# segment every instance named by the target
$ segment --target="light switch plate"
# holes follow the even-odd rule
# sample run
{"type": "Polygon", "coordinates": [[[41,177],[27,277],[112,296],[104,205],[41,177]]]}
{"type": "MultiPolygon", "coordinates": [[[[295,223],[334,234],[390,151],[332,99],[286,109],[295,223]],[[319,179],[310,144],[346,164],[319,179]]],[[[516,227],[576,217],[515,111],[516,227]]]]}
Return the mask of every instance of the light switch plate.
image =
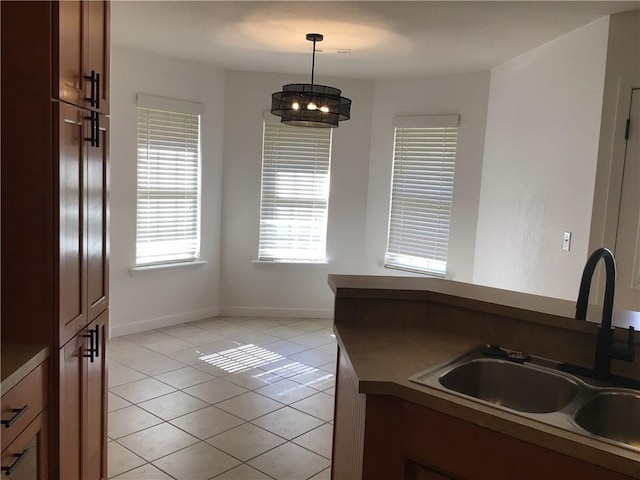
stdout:
{"type": "Polygon", "coordinates": [[[563,241],[563,249],[564,251],[568,251],[570,250],[571,238],[571,233],[569,232],[564,232],[563,241]]]}

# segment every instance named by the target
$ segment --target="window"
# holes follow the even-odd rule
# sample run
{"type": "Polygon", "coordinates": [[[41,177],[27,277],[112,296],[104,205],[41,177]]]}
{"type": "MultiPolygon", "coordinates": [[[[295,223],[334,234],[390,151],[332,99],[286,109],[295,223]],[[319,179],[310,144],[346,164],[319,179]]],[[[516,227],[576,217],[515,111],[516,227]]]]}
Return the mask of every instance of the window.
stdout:
{"type": "Polygon", "coordinates": [[[396,118],[388,243],[385,258],[386,267],[445,277],[446,272],[457,138],[458,115],[396,118]]]}
{"type": "Polygon", "coordinates": [[[332,128],[306,128],[289,126],[265,119],[263,135],[263,151],[261,193],[259,246],[258,259],[262,261],[301,262],[325,262],[332,128]]]}
{"type": "Polygon", "coordinates": [[[137,183],[136,266],[194,261],[198,259],[200,247],[200,117],[202,105],[195,103],[137,94],[137,183]]]}

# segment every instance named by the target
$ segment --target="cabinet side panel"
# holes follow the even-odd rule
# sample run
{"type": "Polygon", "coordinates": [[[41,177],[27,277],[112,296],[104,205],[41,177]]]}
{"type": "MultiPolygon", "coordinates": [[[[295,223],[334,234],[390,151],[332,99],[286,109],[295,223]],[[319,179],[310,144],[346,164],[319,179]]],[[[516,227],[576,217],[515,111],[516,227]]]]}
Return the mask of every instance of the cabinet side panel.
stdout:
{"type": "Polygon", "coordinates": [[[389,395],[367,395],[363,469],[363,479],[400,479],[405,477],[405,461],[402,449],[402,437],[401,433],[402,423],[402,401],[389,395]]]}
{"type": "Polygon", "coordinates": [[[358,393],[358,380],[348,359],[339,349],[338,354],[338,362],[335,407],[334,433],[332,463],[332,479],[350,479],[354,480],[363,478],[363,462],[365,427],[366,395],[358,393]]]}
{"type": "Polygon", "coordinates": [[[2,338],[4,342],[47,342],[52,323],[52,314],[55,310],[53,292],[53,253],[55,246],[55,227],[52,213],[55,207],[53,182],[50,83],[51,52],[49,46],[51,26],[51,5],[47,2],[2,2],[1,27],[1,128],[1,176],[2,298],[2,338]]]}

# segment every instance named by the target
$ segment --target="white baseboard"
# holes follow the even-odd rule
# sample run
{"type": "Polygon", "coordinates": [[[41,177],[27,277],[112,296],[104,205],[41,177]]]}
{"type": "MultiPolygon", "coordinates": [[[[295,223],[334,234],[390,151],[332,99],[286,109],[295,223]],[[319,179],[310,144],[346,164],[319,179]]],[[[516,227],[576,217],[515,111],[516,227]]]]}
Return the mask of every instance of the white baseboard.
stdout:
{"type": "Polygon", "coordinates": [[[110,325],[110,337],[112,338],[150,330],[160,328],[171,326],[184,323],[218,316],[219,314],[217,307],[207,309],[189,312],[157,318],[148,319],[123,325],[110,325]]]}
{"type": "Polygon", "coordinates": [[[123,325],[110,325],[110,338],[132,334],[208,318],[220,316],[237,316],[256,317],[315,318],[333,318],[333,310],[329,309],[304,309],[282,308],[258,307],[216,307],[208,309],[188,312],[180,314],[144,320],[123,325]]]}
{"type": "Polygon", "coordinates": [[[285,308],[257,307],[245,307],[221,306],[219,309],[219,316],[237,316],[260,317],[279,317],[292,318],[296,317],[305,318],[333,318],[333,309],[307,309],[285,308]]]}

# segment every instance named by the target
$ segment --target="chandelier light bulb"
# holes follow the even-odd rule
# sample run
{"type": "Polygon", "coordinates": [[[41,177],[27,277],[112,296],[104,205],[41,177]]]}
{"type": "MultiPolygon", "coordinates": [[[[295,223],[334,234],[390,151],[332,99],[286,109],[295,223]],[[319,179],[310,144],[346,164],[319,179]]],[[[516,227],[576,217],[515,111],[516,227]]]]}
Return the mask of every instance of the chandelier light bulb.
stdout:
{"type": "Polygon", "coordinates": [[[307,109],[313,111],[318,109],[316,108],[318,108],[316,104],[312,102],[311,102],[307,105],[307,109]]]}
{"type": "Polygon", "coordinates": [[[329,107],[325,105],[324,105],[320,107],[320,111],[324,113],[328,113],[329,111],[329,107]]]}
{"type": "Polygon", "coordinates": [[[291,105],[294,110],[299,110],[300,106],[298,102],[293,102],[292,105],[291,105]]]}

